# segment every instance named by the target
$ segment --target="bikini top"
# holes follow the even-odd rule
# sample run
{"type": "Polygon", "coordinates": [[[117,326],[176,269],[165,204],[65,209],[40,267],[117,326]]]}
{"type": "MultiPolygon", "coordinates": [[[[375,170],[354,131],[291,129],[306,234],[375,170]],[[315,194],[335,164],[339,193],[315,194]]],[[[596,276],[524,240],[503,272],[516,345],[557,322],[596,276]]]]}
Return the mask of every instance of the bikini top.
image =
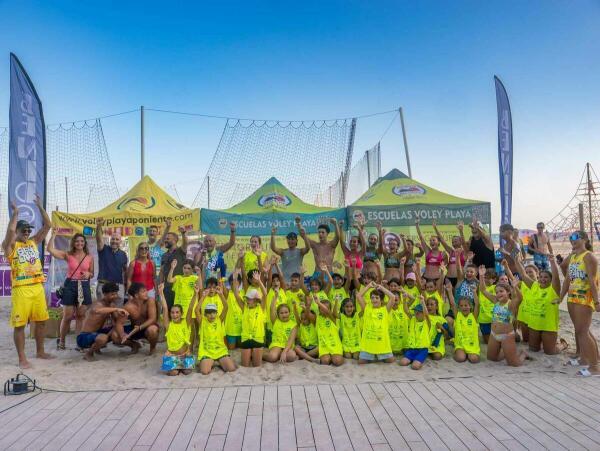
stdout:
{"type": "Polygon", "coordinates": [[[400,258],[399,260],[398,255],[397,253],[395,254],[388,254],[384,256],[384,268],[400,268],[400,258]]]}
{"type": "Polygon", "coordinates": [[[511,324],[513,321],[513,314],[509,308],[508,303],[503,305],[498,303],[496,303],[493,308],[492,313],[492,322],[495,323],[511,324]]]}
{"type": "MultiPolygon", "coordinates": [[[[456,250],[453,250],[450,254],[449,260],[449,264],[456,264],[456,250]]],[[[464,266],[465,262],[465,260],[464,253],[461,253],[461,266],[464,266]]]]}
{"type": "Polygon", "coordinates": [[[426,261],[427,265],[438,266],[440,266],[443,260],[443,256],[442,252],[438,252],[438,256],[434,256],[432,251],[429,251],[426,257],[426,261]]]}
{"type": "Polygon", "coordinates": [[[379,256],[376,247],[368,247],[365,249],[364,256],[364,261],[368,261],[373,262],[377,261],[379,256]]]}

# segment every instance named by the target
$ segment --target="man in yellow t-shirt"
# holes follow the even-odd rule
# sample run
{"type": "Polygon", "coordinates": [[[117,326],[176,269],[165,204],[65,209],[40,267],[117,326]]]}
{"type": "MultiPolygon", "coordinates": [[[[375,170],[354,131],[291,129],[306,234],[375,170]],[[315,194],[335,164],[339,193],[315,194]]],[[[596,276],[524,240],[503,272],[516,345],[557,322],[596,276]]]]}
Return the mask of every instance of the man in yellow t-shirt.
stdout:
{"type": "Polygon", "coordinates": [[[50,229],[51,225],[50,219],[42,206],[40,198],[36,196],[35,202],[43,221],[42,228],[31,238],[32,227],[26,220],[18,220],[18,208],[14,202],[11,206],[12,214],[2,245],[2,249],[9,262],[11,268],[12,302],[10,324],[14,329],[14,340],[18,355],[20,368],[25,369],[32,367],[25,356],[25,326],[30,322],[35,322],[36,358],[49,359],[54,357],[44,351],[45,321],[49,319],[44,288],[45,277],[39,255],[38,247],[43,241],[50,229]]]}

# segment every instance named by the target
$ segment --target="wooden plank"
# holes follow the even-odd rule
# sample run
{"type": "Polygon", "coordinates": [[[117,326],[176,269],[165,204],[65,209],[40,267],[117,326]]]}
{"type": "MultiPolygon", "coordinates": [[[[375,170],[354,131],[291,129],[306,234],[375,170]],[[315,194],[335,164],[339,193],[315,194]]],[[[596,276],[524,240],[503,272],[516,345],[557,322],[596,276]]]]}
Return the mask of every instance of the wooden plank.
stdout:
{"type": "Polygon", "coordinates": [[[392,448],[387,444],[374,444],[376,445],[372,445],[373,451],[391,451],[392,448]]]}
{"type": "Polygon", "coordinates": [[[105,420],[100,424],[80,447],[81,450],[94,450],[117,425],[119,421],[117,420],[105,420]]]}
{"type": "Polygon", "coordinates": [[[343,386],[339,385],[332,385],[331,388],[334,400],[337,405],[339,411],[343,413],[341,417],[344,423],[354,449],[370,449],[371,445],[355,411],[352,404],[349,399],[343,386]]]}
{"type": "Polygon", "coordinates": [[[102,424],[107,416],[116,408],[120,407],[124,398],[128,395],[126,391],[112,393],[113,396],[96,412],[91,412],[87,421],[78,428],[78,433],[73,435],[62,447],[63,450],[76,450],[85,442],[90,435],[95,434],[96,429],[102,424]]]}
{"type": "Polygon", "coordinates": [[[277,399],[278,391],[276,386],[265,386],[264,389],[262,424],[261,441],[261,449],[277,449],[279,441],[278,432],[278,404],[277,399]]]}
{"type": "Polygon", "coordinates": [[[278,402],[278,406],[292,406],[291,390],[290,386],[286,385],[280,385],[276,387],[278,392],[277,398],[278,402]]]}
{"type": "Polygon", "coordinates": [[[324,385],[318,385],[317,388],[325,414],[327,422],[336,451],[347,449],[351,451],[352,447],[351,442],[341,415],[338,409],[331,391],[330,386],[324,385]]]}
{"type": "MultiPolygon", "coordinates": [[[[410,396],[418,396],[422,403],[427,406],[427,410],[423,405],[421,412],[424,418],[431,417],[435,413],[443,423],[445,427],[452,431],[461,442],[470,450],[478,450],[489,449],[480,442],[472,432],[455,417],[447,407],[442,399],[436,399],[422,382],[420,383],[415,383],[397,384],[397,385],[406,387],[405,395],[410,399],[410,396]],[[408,391],[409,387],[414,393],[409,395],[408,391]]],[[[444,435],[444,429],[435,427],[438,435],[444,435]]],[[[452,448],[446,439],[447,438],[443,438],[447,445],[452,448]]],[[[433,418],[430,424],[435,424],[433,418]]]]}
{"type": "Polygon", "coordinates": [[[212,435],[226,435],[228,428],[236,397],[237,391],[237,387],[227,387],[224,391],[215,419],[213,426],[210,433],[212,435]]]}
{"type": "Polygon", "coordinates": [[[248,416],[257,415],[262,417],[263,409],[264,386],[254,386],[251,388],[250,399],[248,409],[248,416]]]}
{"type": "Polygon", "coordinates": [[[543,384],[540,384],[537,388],[544,391],[547,395],[551,395],[561,402],[567,402],[577,409],[596,421],[600,421],[600,403],[590,399],[585,393],[580,393],[564,382],[558,383],[551,379],[546,379],[543,384]]]}
{"type": "Polygon", "coordinates": [[[52,407],[52,411],[46,418],[35,425],[35,430],[39,430],[44,431],[53,426],[56,422],[59,419],[87,397],[87,393],[82,392],[69,395],[63,394],[57,394],[58,396],[63,395],[67,397],[61,405],[56,400],[46,406],[50,409],[52,407]]]}
{"type": "Polygon", "coordinates": [[[46,420],[51,419],[51,425],[34,441],[28,445],[28,449],[36,450],[41,449],[47,446],[52,446],[55,440],[62,442],[62,437],[70,425],[95,401],[99,398],[100,394],[98,393],[86,393],[84,397],[61,416],[51,414],[46,420]]]}
{"type": "Polygon", "coordinates": [[[249,386],[240,386],[236,388],[238,388],[235,402],[238,403],[238,402],[249,403],[250,401],[250,397],[251,387],[249,386]]]}
{"type": "Polygon", "coordinates": [[[161,431],[167,420],[171,421],[170,417],[171,413],[181,397],[183,393],[183,389],[173,389],[168,392],[167,397],[145,429],[136,443],[137,446],[146,446],[151,447],[161,431]]]}
{"type": "Polygon", "coordinates": [[[291,386],[291,393],[293,409],[294,423],[297,446],[300,448],[306,448],[315,446],[312,429],[310,423],[310,416],[303,386],[291,386]]]}
{"type": "MultiPolygon", "coordinates": [[[[55,401],[60,398],[60,393],[41,393],[33,398],[29,397],[27,401],[22,404],[16,405],[9,410],[3,413],[0,417],[0,423],[5,430],[12,430],[17,425],[22,424],[22,420],[31,416],[38,410],[46,409],[55,401]]],[[[18,398],[18,395],[8,395],[12,398],[18,398]]]]}
{"type": "Polygon", "coordinates": [[[312,430],[316,448],[320,450],[329,450],[333,449],[333,443],[330,431],[326,419],[317,388],[315,385],[311,385],[304,388],[305,392],[312,430]]]}
{"type": "Polygon", "coordinates": [[[151,446],[151,450],[163,450],[168,449],[180,426],[181,425],[188,410],[197,393],[197,389],[184,389],[177,403],[171,412],[165,424],[151,446]]]}
{"type": "MultiPolygon", "coordinates": [[[[188,448],[193,449],[204,449],[208,441],[211,430],[224,392],[224,388],[212,388],[203,409],[189,442],[188,448]]],[[[171,449],[177,450],[172,443],[171,449]]]]}
{"type": "Polygon", "coordinates": [[[552,438],[542,431],[533,423],[523,416],[520,409],[512,403],[510,399],[497,391],[489,388],[482,388],[472,380],[459,383],[452,382],[451,385],[456,387],[462,392],[471,393],[477,398],[479,402],[484,402],[489,406],[496,410],[504,419],[501,426],[529,449],[562,449],[561,445],[555,442],[552,438]],[[507,400],[508,404],[502,401],[507,400]],[[518,419],[518,423],[514,421],[518,419]]]}
{"type": "Polygon", "coordinates": [[[394,401],[402,411],[407,419],[413,426],[427,446],[433,449],[447,449],[447,447],[444,443],[438,436],[432,428],[424,419],[413,405],[408,400],[400,389],[398,384],[385,384],[385,388],[392,397],[394,401]]]}
{"type": "MultiPolygon", "coordinates": [[[[592,449],[600,446],[600,444],[594,441],[571,426],[570,423],[578,421],[568,415],[563,415],[559,418],[554,416],[551,412],[555,410],[551,404],[540,398],[533,395],[518,384],[506,384],[499,381],[495,382],[490,381],[491,385],[501,390],[533,414],[537,414],[537,418],[542,419],[541,423],[543,423],[542,429],[555,440],[570,450],[583,449],[592,449]]],[[[564,409],[561,413],[566,412],[564,409]]]]}
{"type": "MultiPolygon", "coordinates": [[[[116,419],[118,422],[114,428],[97,447],[97,451],[109,451],[114,449],[121,439],[127,432],[130,427],[145,410],[153,398],[157,394],[157,390],[142,390],[130,393],[138,397],[133,404],[123,405],[118,414],[109,415],[108,420],[116,419]],[[118,416],[121,418],[114,418],[118,416]]],[[[130,399],[129,396],[125,400],[126,403],[130,399]]]]}
{"type": "MultiPolygon", "coordinates": [[[[420,415],[446,445],[450,449],[457,450],[461,449],[466,450],[467,448],[461,440],[441,419],[421,397],[419,393],[408,383],[396,383],[396,386],[402,391],[404,395],[420,414],[420,415]]],[[[419,391],[423,390],[421,386],[419,391]]]]}
{"type": "MultiPolygon", "coordinates": [[[[472,416],[464,409],[462,405],[458,403],[450,396],[442,390],[434,383],[429,382],[425,382],[423,386],[450,414],[454,415],[457,420],[483,444],[484,449],[495,450],[502,450],[506,449],[505,445],[499,441],[484,427],[478,421],[477,416],[472,416]]],[[[454,427],[454,423],[448,419],[449,426],[454,427]]]]}
{"type": "Polygon", "coordinates": [[[247,416],[246,421],[245,429],[243,437],[242,451],[259,451],[261,448],[262,417],[263,416],[253,415],[251,416],[247,416]]]}
{"type": "MultiPolygon", "coordinates": [[[[224,450],[233,451],[241,450],[242,448],[246,423],[246,418],[248,407],[248,402],[239,402],[235,402],[224,445],[224,450]]],[[[249,390],[248,395],[240,399],[249,399],[249,390]]]]}
{"type": "Polygon", "coordinates": [[[136,419],[121,439],[116,445],[114,449],[118,451],[124,450],[128,450],[134,447],[156,414],[160,411],[161,407],[166,399],[170,395],[170,390],[158,390],[154,395],[146,407],[136,419]]]}
{"type": "MultiPolygon", "coordinates": [[[[282,405],[278,407],[278,436],[279,442],[278,446],[280,450],[288,451],[289,450],[296,450],[297,446],[296,441],[296,436],[294,422],[293,407],[290,405],[282,405]]],[[[291,402],[291,395],[290,400],[291,402]]]]}
{"type": "MultiPolygon", "coordinates": [[[[366,403],[357,387],[353,384],[343,386],[345,392],[349,399],[371,445],[382,444],[388,443],[385,436],[366,403]]],[[[392,428],[395,429],[394,425],[391,424],[392,428]]],[[[386,424],[389,426],[391,422],[386,424]]]]}
{"type": "Polygon", "coordinates": [[[181,422],[178,426],[169,446],[169,450],[179,451],[187,448],[192,437],[200,417],[204,409],[209,396],[212,391],[208,388],[202,388],[197,390],[190,405],[185,413],[181,422]]]}
{"type": "Polygon", "coordinates": [[[357,388],[367,406],[378,423],[389,445],[395,450],[401,450],[410,449],[413,444],[424,444],[420,436],[412,426],[382,384],[359,384],[357,388]]]}
{"type": "Polygon", "coordinates": [[[511,450],[512,451],[527,451],[527,448],[522,445],[521,443],[514,439],[510,440],[504,441],[502,443],[506,448],[511,450]]]}
{"type": "Polygon", "coordinates": [[[225,435],[211,435],[209,438],[205,448],[203,448],[207,451],[219,451],[223,450],[223,448],[225,441],[225,435]]]}
{"type": "Polygon", "coordinates": [[[512,422],[515,416],[514,411],[507,416],[502,404],[498,405],[496,399],[487,392],[483,393],[479,391],[470,389],[458,382],[449,382],[438,382],[436,385],[443,391],[447,393],[460,405],[471,414],[472,417],[477,419],[480,424],[498,440],[502,442],[514,439],[525,445],[528,449],[537,450],[545,449],[541,444],[522,429],[523,424],[520,420],[518,426],[512,422]]]}

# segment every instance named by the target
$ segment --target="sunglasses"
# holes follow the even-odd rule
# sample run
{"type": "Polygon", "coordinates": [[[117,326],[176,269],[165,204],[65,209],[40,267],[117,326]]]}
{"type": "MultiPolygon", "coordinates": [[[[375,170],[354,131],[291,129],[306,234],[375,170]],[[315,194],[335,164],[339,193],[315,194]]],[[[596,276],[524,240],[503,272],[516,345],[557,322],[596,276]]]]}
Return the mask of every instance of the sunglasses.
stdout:
{"type": "Polygon", "coordinates": [[[576,233],[572,233],[569,237],[570,242],[571,241],[575,241],[581,239],[581,237],[579,233],[575,232],[576,233]]]}
{"type": "Polygon", "coordinates": [[[142,250],[149,250],[149,247],[143,246],[138,249],[142,250]]]}

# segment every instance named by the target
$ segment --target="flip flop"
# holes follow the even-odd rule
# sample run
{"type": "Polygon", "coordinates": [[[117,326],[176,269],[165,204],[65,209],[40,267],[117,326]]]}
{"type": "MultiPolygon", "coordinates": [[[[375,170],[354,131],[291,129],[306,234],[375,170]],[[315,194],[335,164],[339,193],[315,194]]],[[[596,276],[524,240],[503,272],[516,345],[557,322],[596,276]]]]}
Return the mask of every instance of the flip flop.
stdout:
{"type": "Polygon", "coordinates": [[[578,358],[571,358],[564,364],[567,366],[573,366],[575,367],[582,366],[578,358]]]}
{"type": "Polygon", "coordinates": [[[600,377],[600,374],[592,374],[587,368],[583,368],[579,370],[578,370],[576,374],[577,376],[582,377],[600,377]]]}

